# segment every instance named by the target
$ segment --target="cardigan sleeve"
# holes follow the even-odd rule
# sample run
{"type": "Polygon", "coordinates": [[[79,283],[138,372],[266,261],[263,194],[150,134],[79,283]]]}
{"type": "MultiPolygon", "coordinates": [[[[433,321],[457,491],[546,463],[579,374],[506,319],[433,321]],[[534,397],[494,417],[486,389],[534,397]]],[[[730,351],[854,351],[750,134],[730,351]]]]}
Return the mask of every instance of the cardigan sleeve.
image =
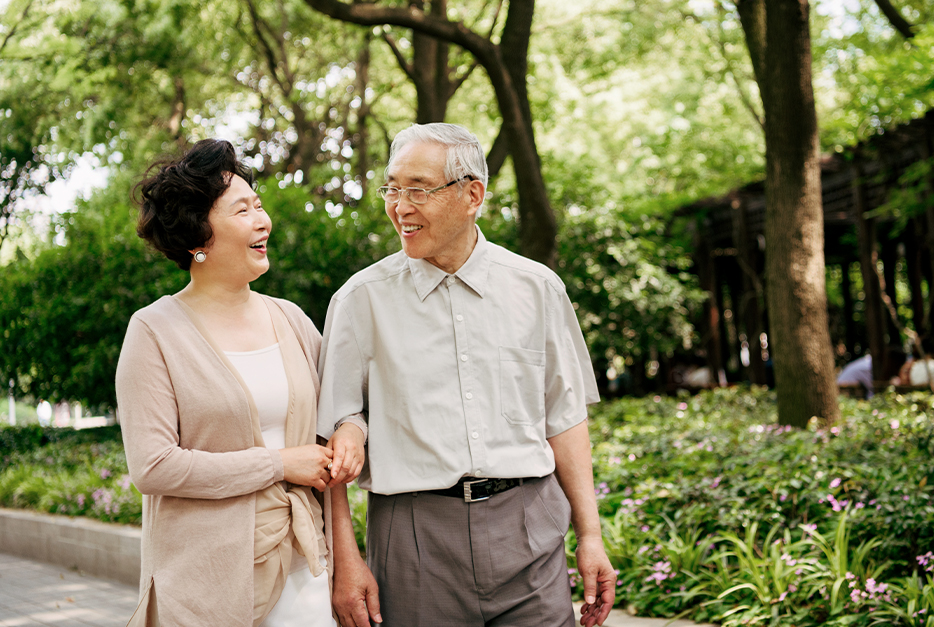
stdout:
{"type": "Polygon", "coordinates": [[[212,452],[182,448],[179,443],[179,413],[171,376],[156,337],[146,323],[134,316],[130,321],[118,364],[116,376],[116,389],[121,426],[129,471],[135,486],[144,494],[207,499],[220,499],[253,493],[283,479],[284,471],[279,451],[259,447],[227,452],[212,452]]]}

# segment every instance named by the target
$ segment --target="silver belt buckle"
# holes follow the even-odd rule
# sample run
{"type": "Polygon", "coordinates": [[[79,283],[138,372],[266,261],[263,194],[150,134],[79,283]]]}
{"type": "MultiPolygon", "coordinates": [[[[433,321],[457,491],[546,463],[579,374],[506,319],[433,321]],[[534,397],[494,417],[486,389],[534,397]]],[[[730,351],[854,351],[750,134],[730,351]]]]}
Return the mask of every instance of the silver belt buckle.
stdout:
{"type": "Polygon", "coordinates": [[[481,502],[489,499],[492,495],[481,496],[483,497],[474,498],[471,493],[471,485],[477,483],[481,483],[487,481],[486,479],[477,479],[479,480],[467,481],[463,483],[464,493],[464,501],[468,503],[477,502],[481,502]]]}

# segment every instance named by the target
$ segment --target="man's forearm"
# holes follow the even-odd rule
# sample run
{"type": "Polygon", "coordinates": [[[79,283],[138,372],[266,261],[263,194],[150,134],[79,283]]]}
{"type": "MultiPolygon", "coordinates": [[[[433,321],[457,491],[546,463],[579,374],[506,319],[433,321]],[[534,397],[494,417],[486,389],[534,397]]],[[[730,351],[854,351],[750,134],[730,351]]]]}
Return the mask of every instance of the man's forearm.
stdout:
{"type": "Polygon", "coordinates": [[[334,550],[334,557],[336,565],[349,559],[360,558],[359,548],[356,543],[347,492],[347,487],[344,483],[331,488],[332,518],[331,522],[334,550]]]}
{"type": "Polygon", "coordinates": [[[555,474],[571,506],[572,512],[572,523],[578,539],[594,537],[601,538],[601,530],[594,491],[592,461],[587,420],[560,434],[548,439],[554,453],[556,469],[555,474]]]}

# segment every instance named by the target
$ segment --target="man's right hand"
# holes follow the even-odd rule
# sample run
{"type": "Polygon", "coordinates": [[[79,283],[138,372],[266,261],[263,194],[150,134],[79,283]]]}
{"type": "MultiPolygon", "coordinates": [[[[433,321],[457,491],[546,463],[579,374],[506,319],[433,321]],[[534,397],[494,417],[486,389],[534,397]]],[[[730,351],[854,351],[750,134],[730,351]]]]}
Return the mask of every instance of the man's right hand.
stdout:
{"type": "Polygon", "coordinates": [[[371,572],[361,558],[357,557],[335,564],[332,602],[342,627],[371,627],[371,621],[376,624],[381,624],[382,620],[379,610],[378,586],[371,572]]]}

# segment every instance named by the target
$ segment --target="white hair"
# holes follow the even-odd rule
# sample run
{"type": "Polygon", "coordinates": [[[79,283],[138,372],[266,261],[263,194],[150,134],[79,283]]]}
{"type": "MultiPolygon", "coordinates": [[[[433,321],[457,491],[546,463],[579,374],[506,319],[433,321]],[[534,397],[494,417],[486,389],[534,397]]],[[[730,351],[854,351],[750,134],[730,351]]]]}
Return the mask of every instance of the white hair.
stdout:
{"type": "Polygon", "coordinates": [[[488,183],[489,173],[483,148],[475,135],[463,127],[445,123],[415,124],[398,133],[392,142],[389,159],[386,170],[390,169],[395,158],[404,146],[414,142],[418,142],[438,144],[446,147],[446,161],[444,169],[445,177],[449,180],[458,180],[467,176],[482,182],[485,188],[488,183]]]}

